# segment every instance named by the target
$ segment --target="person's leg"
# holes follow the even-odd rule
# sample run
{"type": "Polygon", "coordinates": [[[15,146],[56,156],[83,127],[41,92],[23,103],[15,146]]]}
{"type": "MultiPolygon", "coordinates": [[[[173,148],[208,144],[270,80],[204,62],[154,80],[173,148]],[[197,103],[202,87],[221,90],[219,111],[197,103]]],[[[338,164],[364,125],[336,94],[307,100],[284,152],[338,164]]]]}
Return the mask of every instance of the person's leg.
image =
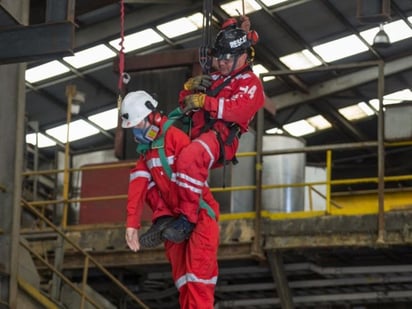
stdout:
{"type": "Polygon", "coordinates": [[[203,134],[198,138],[194,140],[180,152],[179,156],[176,163],[176,181],[178,190],[179,202],[179,208],[177,211],[185,215],[190,222],[195,223],[197,222],[199,202],[202,192],[208,178],[209,170],[219,158],[219,143],[217,140],[216,134],[213,130],[203,134]]]}
{"type": "Polygon", "coordinates": [[[185,282],[186,274],[186,254],[187,242],[177,244],[170,241],[165,241],[166,256],[171,264],[172,272],[172,276],[174,283],[176,287],[179,292],[179,302],[180,308],[184,308],[182,304],[185,304],[185,300],[187,297],[187,285],[181,283],[185,282]]]}
{"type": "Polygon", "coordinates": [[[187,297],[184,299],[185,303],[183,308],[192,309],[198,308],[207,309],[213,309],[214,305],[214,293],[218,276],[217,252],[219,243],[219,228],[216,220],[212,218],[202,209],[199,214],[199,220],[193,232],[188,241],[188,245],[186,251],[186,267],[187,297]]]}
{"type": "Polygon", "coordinates": [[[155,190],[153,189],[148,192],[147,197],[148,204],[151,208],[153,212],[152,219],[152,226],[144,233],[140,235],[139,240],[141,246],[145,248],[151,248],[156,247],[163,243],[164,239],[161,234],[170,222],[174,219],[172,210],[167,206],[163,199],[159,197],[158,189],[155,190]]]}
{"type": "Polygon", "coordinates": [[[162,216],[158,216],[153,222],[152,226],[144,233],[139,237],[139,241],[140,245],[144,248],[153,248],[158,246],[164,242],[165,238],[163,238],[162,233],[167,227],[175,218],[170,214],[162,216]]]}

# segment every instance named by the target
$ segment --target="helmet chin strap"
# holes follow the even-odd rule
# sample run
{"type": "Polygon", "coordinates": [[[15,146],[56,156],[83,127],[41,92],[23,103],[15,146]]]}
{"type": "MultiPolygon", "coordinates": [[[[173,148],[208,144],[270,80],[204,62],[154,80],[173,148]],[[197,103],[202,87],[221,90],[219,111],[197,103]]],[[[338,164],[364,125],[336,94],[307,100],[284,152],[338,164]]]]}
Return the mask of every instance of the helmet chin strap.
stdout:
{"type": "Polygon", "coordinates": [[[234,57],[234,61],[233,62],[232,67],[228,75],[230,75],[234,70],[236,68],[239,57],[239,55],[235,55],[234,57]]]}

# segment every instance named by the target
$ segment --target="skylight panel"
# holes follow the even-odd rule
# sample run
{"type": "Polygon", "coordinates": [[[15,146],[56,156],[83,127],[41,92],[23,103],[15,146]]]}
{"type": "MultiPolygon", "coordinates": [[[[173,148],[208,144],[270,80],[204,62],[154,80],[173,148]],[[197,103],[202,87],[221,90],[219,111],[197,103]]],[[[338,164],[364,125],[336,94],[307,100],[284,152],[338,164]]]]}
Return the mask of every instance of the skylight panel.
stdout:
{"type": "Polygon", "coordinates": [[[38,66],[36,66],[25,71],[25,78],[27,82],[31,83],[35,83],[46,79],[66,73],[70,71],[70,69],[66,66],[60,62],[56,60],[52,61],[38,66]]]}
{"type": "Polygon", "coordinates": [[[383,96],[385,106],[386,105],[395,104],[400,103],[404,101],[412,101],[412,91],[409,89],[403,89],[383,96]]]}
{"type": "Polygon", "coordinates": [[[253,0],[236,0],[221,5],[221,8],[230,16],[238,16],[239,14],[243,14],[243,1],[244,1],[244,14],[246,15],[251,13],[262,9],[260,5],[255,1],[253,0]]]}
{"type": "Polygon", "coordinates": [[[99,44],[99,45],[77,52],[72,56],[64,57],[63,60],[67,62],[71,65],[76,68],[80,68],[112,58],[116,56],[115,52],[103,44],[99,44]]]}
{"type": "Polygon", "coordinates": [[[115,108],[110,110],[93,115],[88,117],[88,119],[97,125],[105,130],[109,130],[114,128],[117,127],[119,115],[119,112],[117,108],[115,108]]]}
{"type": "Polygon", "coordinates": [[[294,122],[284,125],[283,128],[285,130],[290,134],[297,137],[306,135],[312,133],[316,131],[315,127],[314,127],[305,120],[300,120],[295,122],[294,122]]]}
{"type": "Polygon", "coordinates": [[[36,145],[36,134],[37,134],[38,139],[37,142],[38,143],[37,147],[40,148],[44,148],[54,146],[56,145],[56,142],[51,139],[43,134],[42,133],[29,133],[31,134],[27,134],[25,139],[28,144],[36,145]]]}
{"type": "MultiPolygon", "coordinates": [[[[143,48],[156,43],[164,41],[162,37],[151,28],[145,30],[130,34],[125,36],[123,46],[124,44],[124,52],[127,53],[138,49],[143,48]]],[[[118,50],[120,50],[120,39],[114,39],[108,43],[118,50]]]]}
{"type": "MultiPolygon", "coordinates": [[[[388,23],[384,25],[384,30],[387,34],[389,38],[391,43],[393,43],[412,37],[412,30],[403,20],[399,20],[394,22],[388,23]]],[[[360,32],[360,35],[369,43],[367,44],[373,45],[373,41],[375,36],[381,28],[375,27],[370,29],[360,32]]]]}
{"type": "Polygon", "coordinates": [[[390,42],[393,43],[412,37],[412,29],[406,24],[404,20],[398,20],[384,25],[384,29],[385,31],[388,35],[390,39],[390,42]]]}
{"type": "Polygon", "coordinates": [[[177,19],[157,26],[156,28],[166,35],[168,38],[172,38],[176,37],[195,31],[199,29],[199,27],[187,17],[184,17],[177,19]]]}
{"type": "Polygon", "coordinates": [[[311,117],[305,120],[317,130],[321,130],[326,129],[332,127],[331,123],[324,118],[323,116],[319,115],[311,117]]]}
{"type": "Polygon", "coordinates": [[[262,4],[263,2],[266,6],[270,7],[271,6],[277,5],[288,1],[290,0],[262,0],[262,4]]]}
{"type": "MultiPolygon", "coordinates": [[[[383,97],[383,105],[387,105],[396,104],[400,103],[404,101],[412,101],[412,91],[407,88],[402,90],[391,93],[384,96],[383,97]]],[[[368,102],[377,110],[379,110],[379,101],[376,97],[375,99],[372,99],[368,102]]]]}
{"type": "MultiPolygon", "coordinates": [[[[80,119],[70,123],[70,133],[69,140],[70,142],[78,140],[99,133],[99,130],[86,122],[86,121],[80,119]]],[[[67,124],[65,124],[57,127],[46,130],[46,133],[51,136],[63,143],[66,143],[67,139],[67,124]]]]}
{"type": "Polygon", "coordinates": [[[276,127],[269,129],[264,132],[267,134],[282,134],[285,132],[281,129],[276,127]]]}
{"type": "MultiPolygon", "coordinates": [[[[253,66],[253,72],[258,75],[260,74],[269,72],[263,65],[259,64],[253,66]]],[[[275,79],[275,76],[265,76],[264,78],[263,76],[263,81],[266,82],[275,79]]]]}
{"type": "Polygon", "coordinates": [[[294,70],[307,69],[312,68],[318,66],[322,64],[319,60],[319,59],[314,56],[309,50],[306,49],[301,51],[280,57],[279,60],[286,65],[289,69],[294,70]]]}
{"type": "Polygon", "coordinates": [[[375,98],[376,99],[373,99],[369,100],[369,103],[375,110],[379,111],[379,100],[375,98]]]}
{"type": "Polygon", "coordinates": [[[347,119],[351,121],[354,120],[358,120],[369,116],[374,114],[374,111],[364,102],[359,102],[357,104],[345,107],[338,110],[341,115],[342,115],[347,119]]]}
{"type": "Polygon", "coordinates": [[[368,50],[368,47],[355,35],[354,34],[335,40],[322,44],[312,47],[326,62],[331,62],[354,55],[368,50]]]}
{"type": "Polygon", "coordinates": [[[361,102],[357,104],[363,111],[368,116],[374,115],[375,114],[375,110],[372,109],[369,105],[364,102],[361,102]]]}
{"type": "Polygon", "coordinates": [[[198,29],[199,29],[203,28],[203,14],[201,13],[196,13],[187,17],[198,29]]]}

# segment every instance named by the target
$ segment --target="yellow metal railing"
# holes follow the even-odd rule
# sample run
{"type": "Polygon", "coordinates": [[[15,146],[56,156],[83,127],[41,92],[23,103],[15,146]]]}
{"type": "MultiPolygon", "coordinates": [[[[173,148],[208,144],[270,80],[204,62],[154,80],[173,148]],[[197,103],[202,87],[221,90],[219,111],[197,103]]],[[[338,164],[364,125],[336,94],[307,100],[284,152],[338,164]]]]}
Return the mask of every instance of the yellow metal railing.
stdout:
{"type": "MultiPolygon", "coordinates": [[[[384,207],[384,192],[379,193],[377,189],[375,195],[379,197],[378,205],[368,205],[367,209],[360,207],[356,211],[342,202],[342,197],[336,200],[332,192],[333,185],[349,185],[387,182],[412,180],[412,175],[388,176],[384,177],[380,175],[373,177],[345,179],[332,179],[333,159],[332,155],[333,151],[345,150],[353,148],[376,147],[376,142],[367,142],[354,144],[305,147],[298,149],[287,149],[275,151],[261,151],[242,153],[237,154],[238,157],[256,157],[255,184],[220,188],[211,188],[211,192],[229,192],[246,190],[255,192],[255,212],[240,214],[221,214],[220,221],[248,218],[255,220],[255,236],[251,254],[258,256],[262,255],[260,244],[260,230],[261,218],[267,218],[274,220],[305,218],[314,216],[353,215],[377,213],[381,219],[384,213],[392,208],[384,207]],[[325,181],[281,184],[263,184],[261,177],[263,166],[262,157],[303,152],[325,152],[326,156],[325,168],[326,174],[325,181]],[[264,190],[303,187],[309,190],[309,211],[286,213],[272,212],[262,208],[261,195],[264,190]],[[316,194],[325,200],[325,210],[318,211],[314,210],[312,198],[316,194]],[[326,191],[323,195],[315,186],[325,186],[326,191]]],[[[133,300],[143,308],[147,308],[140,300],[89,254],[64,235],[76,226],[67,225],[67,209],[61,221],[61,226],[57,227],[45,217],[44,212],[45,206],[63,204],[66,208],[72,203],[79,203],[95,201],[107,201],[127,198],[127,187],[124,194],[110,195],[81,198],[70,198],[68,183],[65,182],[66,191],[62,198],[53,200],[23,202],[23,206],[47,224],[34,232],[48,231],[52,230],[61,236],[63,240],[72,246],[84,256],[84,268],[82,280],[82,289],[70,283],[67,278],[27,245],[23,244],[34,256],[77,292],[81,295],[82,308],[87,301],[94,305],[94,301],[88,297],[84,290],[87,282],[88,270],[91,264],[99,269],[118,286],[133,300]]],[[[66,174],[88,170],[111,169],[134,166],[135,162],[120,162],[118,163],[97,165],[80,168],[66,168],[62,170],[36,171],[24,174],[24,176],[37,176],[58,173],[66,174]]],[[[84,229],[107,228],[108,224],[94,224],[84,229]]],[[[379,227],[378,241],[384,241],[382,237],[384,225],[382,222],[379,227]]],[[[412,142],[404,142],[399,144],[386,144],[386,147],[412,145],[412,142]]]]}
{"type": "Polygon", "coordinates": [[[81,309],[83,309],[86,300],[92,304],[96,308],[100,308],[98,303],[95,300],[88,296],[84,289],[87,283],[88,270],[91,263],[107,277],[128,296],[132,300],[142,308],[147,309],[149,308],[132,292],[115,277],[92,256],[73,241],[65,236],[65,233],[58,227],[45,217],[33,206],[23,200],[22,203],[23,207],[28,210],[38,218],[45,222],[54,232],[64,239],[64,241],[72,246],[75,250],[83,255],[84,259],[82,282],[82,289],[80,289],[44,258],[37,253],[28,245],[23,242],[19,243],[25,248],[48,268],[81,296],[81,309]]]}
{"type": "MultiPolygon", "coordinates": [[[[212,192],[255,191],[259,189],[263,190],[302,187],[307,187],[309,191],[309,204],[313,206],[312,198],[314,193],[326,200],[326,214],[333,215],[332,208],[342,209],[341,205],[333,200],[332,195],[332,187],[338,185],[351,185],[358,184],[379,183],[379,177],[371,177],[344,179],[331,179],[332,169],[332,150],[326,150],[326,151],[326,165],[325,167],[326,177],[325,181],[308,182],[300,183],[276,184],[261,184],[258,188],[255,184],[238,186],[216,187],[211,188],[212,192]],[[326,188],[326,194],[323,194],[314,187],[324,185],[326,188]]],[[[127,188],[125,188],[125,194],[109,195],[78,198],[65,198],[50,200],[43,200],[26,202],[31,206],[40,207],[47,205],[67,204],[97,201],[107,201],[127,198],[127,188]]],[[[125,163],[124,161],[118,163],[97,165],[80,168],[75,168],[69,169],[69,172],[79,172],[89,170],[110,169],[130,166],[134,166],[134,162],[125,163]]],[[[382,178],[385,183],[391,182],[412,180],[412,175],[400,175],[398,176],[386,176],[382,178]]],[[[308,151],[308,149],[293,149],[289,150],[266,152],[262,153],[262,156],[290,153],[296,153],[308,151]]],[[[54,173],[61,173],[65,170],[49,170],[43,171],[27,172],[23,174],[26,176],[36,176],[54,173]]],[[[257,152],[238,153],[237,157],[244,157],[257,156],[257,152]]],[[[403,142],[398,146],[412,145],[412,142],[403,142]]],[[[314,207],[308,207],[310,211],[314,207]]],[[[393,143],[389,146],[394,147],[393,143]]],[[[370,143],[366,146],[370,147],[370,143]]]]}
{"type": "Polygon", "coordinates": [[[22,278],[18,276],[17,281],[18,279],[18,285],[27,293],[34,299],[44,306],[44,308],[51,309],[59,309],[59,306],[58,306],[48,298],[40,292],[37,288],[33,286],[22,278]]]}

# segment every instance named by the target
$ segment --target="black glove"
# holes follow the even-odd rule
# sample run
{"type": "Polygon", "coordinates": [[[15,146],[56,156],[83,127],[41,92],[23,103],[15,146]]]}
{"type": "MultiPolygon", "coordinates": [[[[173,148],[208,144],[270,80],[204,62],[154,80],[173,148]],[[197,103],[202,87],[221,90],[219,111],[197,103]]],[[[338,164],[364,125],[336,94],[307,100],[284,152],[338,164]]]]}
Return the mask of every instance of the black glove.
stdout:
{"type": "Polygon", "coordinates": [[[212,85],[212,78],[208,75],[198,75],[187,80],[184,85],[184,89],[186,90],[195,91],[199,91],[203,92],[212,85]]]}

